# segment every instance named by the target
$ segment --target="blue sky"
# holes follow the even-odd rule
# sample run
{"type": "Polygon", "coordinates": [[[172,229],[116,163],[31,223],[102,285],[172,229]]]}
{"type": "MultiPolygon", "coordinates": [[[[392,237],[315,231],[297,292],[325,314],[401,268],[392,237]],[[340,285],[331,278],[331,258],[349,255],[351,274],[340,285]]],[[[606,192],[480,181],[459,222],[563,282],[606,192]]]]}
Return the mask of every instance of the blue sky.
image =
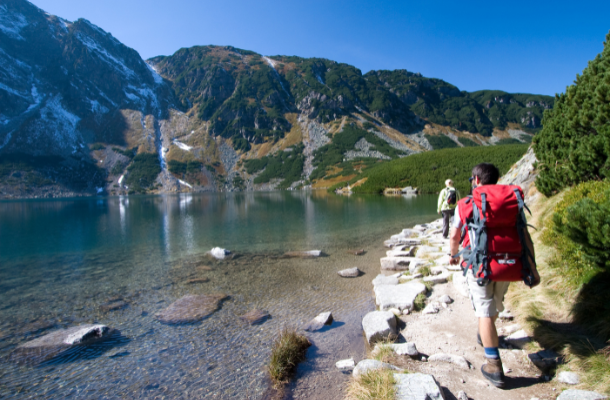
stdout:
{"type": "Polygon", "coordinates": [[[610,29],[610,1],[551,2],[547,1],[391,1],[331,0],[321,1],[213,0],[106,0],[94,1],[72,0],[32,0],[34,4],[48,12],[70,20],[85,18],[109,32],[146,58],[158,55],[170,55],[180,48],[206,44],[229,45],[258,52],[264,55],[296,55],[304,57],[322,57],[354,65],[365,73],[373,69],[403,69],[446,80],[464,90],[498,89],[507,91],[553,95],[564,90],[587,65],[587,61],[602,51],[605,36],[610,29]]]}

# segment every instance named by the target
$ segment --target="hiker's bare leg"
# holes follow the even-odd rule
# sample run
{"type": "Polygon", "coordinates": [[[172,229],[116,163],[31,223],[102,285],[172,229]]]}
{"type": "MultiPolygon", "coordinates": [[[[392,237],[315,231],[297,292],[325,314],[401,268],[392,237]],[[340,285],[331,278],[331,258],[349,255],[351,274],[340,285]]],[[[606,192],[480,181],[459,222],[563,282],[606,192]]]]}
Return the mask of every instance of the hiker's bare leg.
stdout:
{"type": "Polygon", "coordinates": [[[497,317],[497,315],[493,317],[479,317],[479,331],[481,338],[484,347],[499,347],[499,340],[495,324],[497,317]]]}

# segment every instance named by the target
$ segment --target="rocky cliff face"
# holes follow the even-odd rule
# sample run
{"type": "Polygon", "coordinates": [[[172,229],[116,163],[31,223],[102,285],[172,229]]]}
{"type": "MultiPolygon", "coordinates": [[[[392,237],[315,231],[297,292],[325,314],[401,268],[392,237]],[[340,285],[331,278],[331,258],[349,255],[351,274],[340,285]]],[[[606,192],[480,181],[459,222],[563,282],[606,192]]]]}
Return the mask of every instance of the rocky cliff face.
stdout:
{"type": "Polygon", "coordinates": [[[277,56],[268,58],[251,51],[231,47],[199,46],[143,61],[137,52],[85,19],[72,22],[48,14],[24,0],[4,0],[0,6],[0,198],[93,194],[155,193],[212,190],[253,190],[309,184],[324,186],[327,179],[342,179],[374,162],[444,146],[483,145],[498,143],[503,137],[524,141],[529,134],[509,135],[507,128],[528,130],[539,126],[542,110],[552,105],[552,97],[527,95],[512,95],[502,92],[468,94],[443,81],[404,71],[373,71],[364,75],[357,68],[325,59],[277,56]]]}

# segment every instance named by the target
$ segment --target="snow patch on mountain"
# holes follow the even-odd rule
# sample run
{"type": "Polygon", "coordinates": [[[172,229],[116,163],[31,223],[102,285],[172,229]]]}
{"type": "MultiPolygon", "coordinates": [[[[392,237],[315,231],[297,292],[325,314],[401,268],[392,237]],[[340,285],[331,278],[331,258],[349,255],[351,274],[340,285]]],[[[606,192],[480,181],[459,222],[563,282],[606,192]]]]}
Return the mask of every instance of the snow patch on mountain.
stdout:
{"type": "Polygon", "coordinates": [[[276,64],[276,62],[265,56],[263,56],[263,58],[270,66],[273,70],[278,81],[280,85],[286,94],[290,97],[290,95],[286,89],[285,88],[277,71],[275,66],[276,64]]]}
{"type": "Polygon", "coordinates": [[[3,33],[12,38],[18,40],[25,40],[20,34],[22,29],[28,25],[27,19],[21,14],[10,11],[6,5],[0,5],[0,29],[3,33]]]}
{"type": "Polygon", "coordinates": [[[163,83],[163,79],[159,74],[156,68],[147,62],[146,63],[147,66],[151,72],[151,74],[156,84],[161,84],[163,83]]]}
{"type": "Polygon", "coordinates": [[[123,74],[130,78],[134,78],[136,76],[133,70],[127,67],[123,62],[107,52],[107,51],[91,38],[82,34],[83,33],[78,33],[76,36],[78,39],[80,41],[91,50],[99,55],[102,60],[108,64],[112,66],[123,74]]]}
{"type": "Polygon", "coordinates": [[[52,146],[63,149],[71,147],[76,151],[77,146],[81,141],[77,132],[76,128],[80,118],[67,110],[63,107],[61,95],[56,95],[50,98],[40,110],[40,118],[36,120],[32,127],[33,128],[28,138],[28,143],[33,145],[38,143],[41,139],[45,139],[52,146]]]}
{"type": "Polygon", "coordinates": [[[178,147],[183,150],[188,151],[190,151],[193,147],[185,144],[175,140],[172,142],[178,147]]]}

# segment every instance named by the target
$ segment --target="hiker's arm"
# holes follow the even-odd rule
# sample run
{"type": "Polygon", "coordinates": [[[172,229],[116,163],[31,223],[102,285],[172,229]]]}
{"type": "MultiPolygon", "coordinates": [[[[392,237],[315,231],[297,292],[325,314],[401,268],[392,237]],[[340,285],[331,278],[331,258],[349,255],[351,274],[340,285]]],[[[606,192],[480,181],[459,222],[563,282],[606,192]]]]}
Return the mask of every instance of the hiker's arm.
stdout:
{"type": "Polygon", "coordinates": [[[439,193],[439,197],[437,203],[437,213],[441,213],[441,207],[443,200],[445,196],[444,195],[445,189],[444,189],[439,193]]]}
{"type": "MultiPolygon", "coordinates": [[[[461,237],[461,233],[459,228],[452,227],[450,233],[450,255],[452,256],[458,253],[459,251],[459,246],[461,237]]],[[[455,257],[455,258],[452,257],[450,261],[451,266],[452,265],[457,265],[459,262],[459,257],[455,257]]]]}
{"type": "Polygon", "coordinates": [[[540,277],[537,270],[535,260],[535,252],[532,239],[527,228],[524,228],[524,234],[525,244],[527,247],[531,256],[529,262],[532,273],[534,277],[534,280],[531,287],[532,288],[536,286],[540,283],[540,277]]]}

